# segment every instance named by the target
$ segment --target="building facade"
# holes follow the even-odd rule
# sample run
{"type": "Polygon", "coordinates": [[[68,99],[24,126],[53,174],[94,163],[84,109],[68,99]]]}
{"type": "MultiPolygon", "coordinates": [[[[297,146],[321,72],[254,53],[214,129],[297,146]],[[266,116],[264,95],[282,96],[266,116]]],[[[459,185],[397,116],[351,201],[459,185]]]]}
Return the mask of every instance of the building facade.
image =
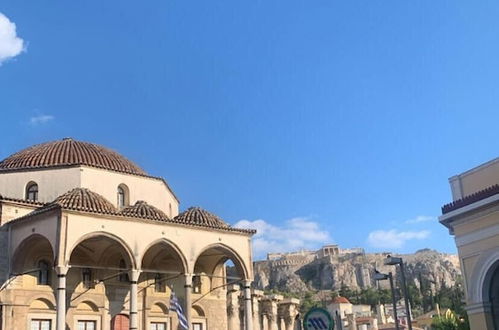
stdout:
{"type": "Polygon", "coordinates": [[[194,206],[179,214],[179,200],[164,179],[148,175],[138,166],[114,151],[94,144],[68,139],[33,146],[0,161],[0,325],[2,330],[63,330],[67,329],[94,330],[148,329],[153,330],[177,329],[179,324],[178,315],[170,310],[171,295],[177,296],[192,330],[217,329],[229,329],[227,284],[238,284],[242,329],[253,329],[253,304],[250,286],[253,278],[251,240],[254,231],[234,228],[212,213],[194,206]],[[237,269],[237,276],[226,276],[225,264],[230,259],[237,269]]]}
{"type": "Polygon", "coordinates": [[[466,307],[472,329],[482,330],[499,329],[499,157],[461,174],[449,178],[452,193],[453,201],[442,207],[442,214],[438,220],[449,229],[450,234],[454,235],[459,255],[464,281],[466,300],[466,307]]]}

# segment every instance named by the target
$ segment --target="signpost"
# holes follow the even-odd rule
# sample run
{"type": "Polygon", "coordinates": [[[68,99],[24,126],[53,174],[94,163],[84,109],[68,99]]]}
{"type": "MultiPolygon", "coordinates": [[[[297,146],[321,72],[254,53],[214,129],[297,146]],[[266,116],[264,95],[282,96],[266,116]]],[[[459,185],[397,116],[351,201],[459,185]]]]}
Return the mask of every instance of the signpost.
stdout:
{"type": "Polygon", "coordinates": [[[334,330],[334,321],[329,312],[325,309],[316,307],[309,310],[306,314],[303,320],[303,330],[334,330]]]}

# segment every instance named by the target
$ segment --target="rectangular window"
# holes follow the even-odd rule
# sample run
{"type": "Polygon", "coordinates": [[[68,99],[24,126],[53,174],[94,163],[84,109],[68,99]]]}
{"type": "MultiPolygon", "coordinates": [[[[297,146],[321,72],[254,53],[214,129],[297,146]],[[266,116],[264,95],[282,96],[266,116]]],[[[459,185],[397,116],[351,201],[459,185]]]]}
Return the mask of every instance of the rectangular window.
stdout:
{"type": "Polygon", "coordinates": [[[51,320],[36,319],[32,319],[34,320],[31,320],[31,329],[29,330],[51,330],[51,320]]]}
{"type": "Polygon", "coordinates": [[[203,330],[203,324],[201,323],[192,323],[193,330],[203,330]]]}
{"type": "Polygon", "coordinates": [[[167,323],[163,322],[151,322],[150,326],[150,330],[168,330],[167,327],[167,323]]]}
{"type": "Polygon", "coordinates": [[[96,321],[92,321],[80,320],[82,321],[78,321],[78,330],[96,330],[96,321]]]}

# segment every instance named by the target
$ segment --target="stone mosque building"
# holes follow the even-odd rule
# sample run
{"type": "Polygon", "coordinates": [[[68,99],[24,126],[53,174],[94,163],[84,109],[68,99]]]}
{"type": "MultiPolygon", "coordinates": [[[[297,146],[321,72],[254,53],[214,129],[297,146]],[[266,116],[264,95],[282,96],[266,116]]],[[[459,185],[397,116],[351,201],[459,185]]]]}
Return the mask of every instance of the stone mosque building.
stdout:
{"type": "Polygon", "coordinates": [[[251,244],[252,230],[233,228],[215,215],[195,206],[179,214],[179,200],[165,180],[148,174],[135,164],[116,152],[101,146],[67,138],[62,140],[35,145],[9,156],[0,163],[0,330],[97,330],[117,330],[128,329],[167,330],[179,328],[177,314],[169,310],[172,291],[178,297],[192,330],[224,329],[292,330],[297,312],[297,301],[265,296],[249,288],[253,278],[251,244]],[[229,259],[237,269],[237,276],[227,276],[225,265],[229,259]]]}

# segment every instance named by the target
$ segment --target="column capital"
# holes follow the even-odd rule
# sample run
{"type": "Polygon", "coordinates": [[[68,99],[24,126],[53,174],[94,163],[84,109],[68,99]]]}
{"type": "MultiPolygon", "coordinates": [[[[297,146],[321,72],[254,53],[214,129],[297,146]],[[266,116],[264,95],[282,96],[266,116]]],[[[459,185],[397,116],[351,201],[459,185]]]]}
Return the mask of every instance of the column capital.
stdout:
{"type": "Polygon", "coordinates": [[[57,275],[60,276],[66,276],[67,272],[68,272],[69,268],[68,266],[55,266],[54,268],[57,275]]]}
{"type": "Polygon", "coordinates": [[[139,277],[141,272],[142,271],[137,269],[133,269],[128,272],[128,275],[131,282],[138,282],[139,277]]]}
{"type": "Polygon", "coordinates": [[[253,281],[248,279],[244,280],[243,281],[243,287],[246,288],[250,288],[253,281]]]}
{"type": "Polygon", "coordinates": [[[193,274],[185,273],[187,274],[184,274],[185,281],[185,285],[183,286],[188,287],[192,287],[193,282],[192,281],[193,274]]]}

